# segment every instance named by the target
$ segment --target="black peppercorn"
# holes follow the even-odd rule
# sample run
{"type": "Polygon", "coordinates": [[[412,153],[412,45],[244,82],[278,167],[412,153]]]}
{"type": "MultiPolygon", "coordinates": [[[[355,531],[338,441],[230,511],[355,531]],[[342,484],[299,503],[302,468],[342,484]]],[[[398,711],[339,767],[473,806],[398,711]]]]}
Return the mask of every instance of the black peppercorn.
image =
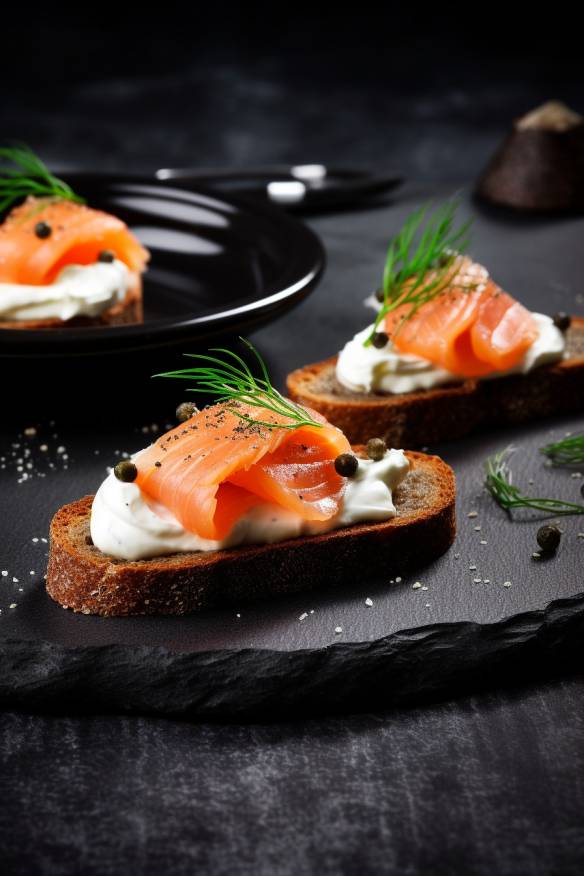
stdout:
{"type": "Polygon", "coordinates": [[[384,332],[374,332],[371,339],[371,342],[374,347],[378,349],[381,349],[386,346],[389,341],[389,336],[384,332]]]}
{"type": "Polygon", "coordinates": [[[367,441],[366,448],[369,458],[375,461],[378,461],[382,459],[387,449],[386,442],[380,438],[372,438],[367,441]]]}
{"type": "Polygon", "coordinates": [[[43,221],[39,221],[35,226],[34,232],[36,236],[40,239],[45,239],[51,236],[52,232],[52,228],[49,224],[43,221]]]}
{"type": "Polygon", "coordinates": [[[335,469],[338,474],[343,477],[352,477],[356,474],[358,467],[358,461],[356,456],[351,453],[342,453],[335,459],[334,464],[335,469]]]}
{"type": "Polygon", "coordinates": [[[99,253],[97,258],[98,262],[107,263],[112,263],[115,258],[115,254],[110,250],[103,250],[99,252],[99,253]]]}
{"type": "Polygon", "coordinates": [[[181,423],[185,422],[191,418],[196,414],[199,413],[199,410],[195,403],[191,402],[183,402],[177,407],[176,412],[176,416],[177,420],[181,423]]]}
{"type": "Polygon", "coordinates": [[[554,325],[563,332],[567,331],[571,324],[571,319],[570,315],[564,312],[558,312],[552,317],[554,325]]]}
{"type": "Polygon", "coordinates": [[[138,473],[137,468],[134,463],[128,460],[122,460],[114,468],[114,474],[117,479],[123,482],[129,483],[135,481],[138,473]]]}
{"type": "Polygon", "coordinates": [[[539,545],[542,550],[547,553],[555,552],[559,545],[561,538],[561,533],[558,527],[552,524],[548,524],[539,528],[536,538],[539,545]]]}

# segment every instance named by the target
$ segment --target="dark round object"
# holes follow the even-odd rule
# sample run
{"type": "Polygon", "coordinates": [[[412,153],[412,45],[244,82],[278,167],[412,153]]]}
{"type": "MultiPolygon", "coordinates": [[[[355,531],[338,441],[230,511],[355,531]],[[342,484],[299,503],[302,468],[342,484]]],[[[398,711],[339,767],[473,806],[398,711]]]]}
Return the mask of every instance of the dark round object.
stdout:
{"type": "Polygon", "coordinates": [[[389,341],[389,337],[387,333],[383,332],[375,332],[372,337],[371,342],[374,347],[378,349],[381,349],[385,347],[389,341]]]}
{"type": "Polygon", "coordinates": [[[42,239],[46,239],[50,237],[52,233],[52,227],[47,223],[43,221],[39,221],[35,226],[35,234],[38,238],[42,239]]]}
{"type": "Polygon", "coordinates": [[[561,538],[561,533],[558,527],[552,524],[548,524],[539,528],[536,538],[539,545],[542,550],[547,553],[555,552],[559,545],[561,538]]]}
{"type": "Polygon", "coordinates": [[[584,497],[584,484],[582,484],[580,488],[580,492],[583,497],[584,497]]]}
{"type": "Polygon", "coordinates": [[[558,312],[552,317],[554,325],[563,332],[567,331],[571,324],[571,316],[564,312],[558,312]]]}
{"type": "Polygon", "coordinates": [[[381,303],[383,303],[385,298],[385,294],[383,288],[378,288],[375,292],[375,298],[381,303]]]}
{"type": "Polygon", "coordinates": [[[134,463],[128,460],[121,460],[114,468],[114,473],[117,479],[123,482],[129,483],[135,481],[137,474],[137,468],[134,463]]]}
{"type": "Polygon", "coordinates": [[[366,447],[367,453],[370,459],[377,461],[382,459],[387,449],[386,442],[381,438],[372,438],[368,440],[366,447]]]}
{"type": "Polygon", "coordinates": [[[110,250],[103,250],[99,252],[98,259],[97,257],[98,262],[108,263],[112,263],[115,258],[115,254],[110,250]]]}
{"type": "Polygon", "coordinates": [[[343,477],[353,477],[357,471],[358,467],[358,461],[356,456],[351,453],[343,453],[336,458],[334,462],[335,469],[338,474],[343,477]]]}
{"type": "MultiPolygon", "coordinates": [[[[43,369],[70,356],[82,355],[85,363],[90,355],[111,358],[131,351],[132,368],[137,350],[145,359],[147,351],[173,348],[181,353],[199,346],[206,349],[217,335],[247,335],[248,331],[273,320],[305,298],[317,283],[325,262],[324,250],[318,237],[307,225],[268,202],[232,197],[216,189],[201,190],[197,180],[165,183],[151,175],[78,173],[66,174],[66,182],[95,209],[111,213],[125,222],[152,254],[144,279],[144,323],[94,326],[73,322],[63,331],[17,328],[3,328],[0,359],[16,356],[20,363],[25,357],[42,362],[43,369]]],[[[107,245],[104,241],[94,249],[94,259],[107,245]]]]}
{"type": "Polygon", "coordinates": [[[176,408],[176,418],[178,422],[182,423],[187,421],[200,411],[194,402],[183,402],[176,408]]]}

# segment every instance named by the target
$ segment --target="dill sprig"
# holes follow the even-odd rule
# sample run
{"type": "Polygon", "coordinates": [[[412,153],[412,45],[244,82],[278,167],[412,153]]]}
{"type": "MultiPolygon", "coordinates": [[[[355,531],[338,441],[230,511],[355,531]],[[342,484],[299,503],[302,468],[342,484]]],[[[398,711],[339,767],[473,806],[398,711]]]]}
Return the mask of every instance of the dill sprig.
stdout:
{"type": "Polygon", "coordinates": [[[271,429],[279,428],[296,429],[302,426],[322,427],[322,423],[312,418],[308,411],[284,397],[273,387],[264,361],[260,354],[250,341],[239,338],[254,355],[259,365],[261,376],[255,377],[245,361],[233,351],[225,348],[211,348],[209,352],[223,354],[234,361],[229,361],[213,356],[201,354],[184,354],[190,358],[196,359],[207,364],[191,368],[158,374],[153,376],[193,380],[198,384],[188,390],[206,394],[217,394],[216,403],[227,403],[231,411],[241,419],[255,425],[271,429]],[[236,409],[239,403],[265,409],[290,420],[289,424],[256,419],[236,409]]]}
{"type": "Polygon", "coordinates": [[[540,448],[540,452],[547,456],[555,465],[575,465],[584,463],[584,434],[569,437],[554,443],[549,444],[540,448]]]}
{"type": "Polygon", "coordinates": [[[485,485],[488,491],[498,504],[510,514],[514,508],[529,508],[546,512],[556,515],[584,514],[584,505],[556,499],[533,497],[524,495],[519,487],[512,484],[512,473],[508,464],[509,455],[513,452],[513,448],[510,447],[488,458],[485,465],[486,472],[485,485]]]}
{"type": "Polygon", "coordinates": [[[84,199],[75,194],[69,185],[52,174],[41,159],[26,145],[0,147],[0,213],[4,212],[15,203],[29,196],[46,197],[84,203],[84,199]]]}
{"type": "Polygon", "coordinates": [[[396,331],[425,304],[450,288],[456,287],[463,291],[469,291],[476,288],[476,284],[461,285],[454,284],[457,272],[457,258],[467,247],[469,239],[468,232],[472,219],[455,228],[454,223],[458,202],[454,200],[446,203],[429,215],[429,205],[423,206],[409,216],[399,233],[390,243],[383,273],[383,304],[377,315],[372,332],[365,342],[365,347],[370,345],[374,334],[389,313],[404,305],[410,305],[410,310],[405,312],[396,331]]]}

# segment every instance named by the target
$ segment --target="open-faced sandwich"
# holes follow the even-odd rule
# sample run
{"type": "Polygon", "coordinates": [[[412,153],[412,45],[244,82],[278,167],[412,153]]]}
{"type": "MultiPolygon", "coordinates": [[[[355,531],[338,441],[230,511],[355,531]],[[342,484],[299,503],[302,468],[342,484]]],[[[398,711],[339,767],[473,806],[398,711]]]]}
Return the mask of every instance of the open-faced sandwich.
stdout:
{"type": "Polygon", "coordinates": [[[91,326],[126,324],[141,322],[143,317],[141,276],[150,257],[147,251],[119,218],[86,205],[65,182],[53,176],[39,159],[26,147],[0,148],[0,253],[0,329],[42,329],[82,325],[91,326]]]}
{"type": "Polygon", "coordinates": [[[180,423],[147,448],[118,464],[93,495],[60,508],[51,524],[47,591],[61,605],[86,614],[115,615],[168,613],[181,615],[204,607],[353,581],[357,586],[374,575],[389,577],[440,555],[452,544],[455,532],[455,485],[453,472],[439,457],[387,448],[381,439],[370,440],[366,447],[352,447],[343,433],[315,412],[290,402],[273,388],[261,359],[262,376],[257,378],[236,354],[222,349],[227,358],[201,357],[205,364],[169,375],[196,379],[198,390],[220,394],[218,402],[200,411],[185,402],[178,410],[180,423]]]}
{"type": "Polygon", "coordinates": [[[457,229],[454,224],[456,203],[448,203],[430,215],[423,208],[412,215],[390,245],[381,289],[366,301],[378,311],[374,322],[348,342],[338,356],[299,369],[288,375],[288,395],[298,403],[310,406],[343,430],[351,442],[360,442],[373,433],[395,446],[414,446],[462,437],[483,424],[514,422],[584,409],[584,319],[561,314],[552,317],[529,311],[499,287],[486,268],[463,254],[467,243],[468,223],[457,229]]]}

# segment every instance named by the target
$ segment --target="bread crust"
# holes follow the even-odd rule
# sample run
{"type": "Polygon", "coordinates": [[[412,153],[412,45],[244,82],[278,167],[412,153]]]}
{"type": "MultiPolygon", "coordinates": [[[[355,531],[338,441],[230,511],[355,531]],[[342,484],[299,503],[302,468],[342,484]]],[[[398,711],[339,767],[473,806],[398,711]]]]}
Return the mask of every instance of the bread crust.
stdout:
{"type": "Polygon", "coordinates": [[[341,584],[351,580],[361,583],[365,575],[390,577],[432,560],[446,551],[455,538],[455,478],[452,469],[438,457],[408,451],[411,468],[403,483],[393,494],[398,516],[384,523],[362,524],[314,536],[297,538],[271,545],[247,546],[223,551],[185,553],[134,562],[116,560],[103,554],[95,546],[86,543],[93,497],[87,496],[60,509],[51,522],[49,561],[46,586],[48,594],[64,607],[87,614],[110,616],[153,614],[181,615],[208,607],[239,604],[253,599],[341,584]]]}
{"type": "Polygon", "coordinates": [[[570,357],[557,364],[542,366],[527,374],[484,380],[472,380],[428,390],[395,395],[370,395],[351,393],[339,385],[335,378],[336,357],[298,369],[287,376],[287,388],[290,398],[321,413],[327,420],[340,428],[352,443],[364,443],[372,436],[382,436],[393,447],[414,447],[461,438],[484,427],[523,422],[552,415],[572,413],[584,410],[584,318],[573,318],[567,337],[568,347],[572,349],[570,357]]]}
{"type": "Polygon", "coordinates": [[[130,271],[130,281],[126,295],[123,301],[116,303],[96,316],[80,316],[64,321],[58,318],[30,320],[0,321],[0,329],[25,330],[33,330],[51,328],[66,328],[100,326],[110,326],[141,323],[143,318],[142,278],[140,274],[130,271]]]}

